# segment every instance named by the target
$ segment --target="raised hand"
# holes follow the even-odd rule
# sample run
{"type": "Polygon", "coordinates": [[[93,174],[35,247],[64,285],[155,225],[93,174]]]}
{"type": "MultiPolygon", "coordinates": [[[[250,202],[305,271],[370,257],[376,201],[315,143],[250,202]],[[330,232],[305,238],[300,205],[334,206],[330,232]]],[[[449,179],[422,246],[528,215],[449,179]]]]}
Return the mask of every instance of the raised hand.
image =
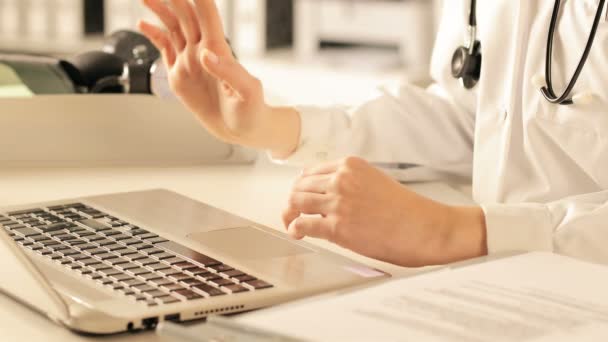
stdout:
{"type": "Polygon", "coordinates": [[[230,47],[226,41],[219,13],[214,0],[195,0],[193,4],[188,0],[143,0],[144,4],[157,15],[163,24],[164,29],[144,21],[139,22],[139,28],[155,45],[161,52],[169,74],[170,87],[187,108],[195,113],[205,127],[218,138],[227,142],[272,150],[276,156],[286,156],[296,148],[299,132],[299,115],[292,108],[272,108],[265,103],[262,84],[259,80],[251,75],[234,57],[230,47]]]}

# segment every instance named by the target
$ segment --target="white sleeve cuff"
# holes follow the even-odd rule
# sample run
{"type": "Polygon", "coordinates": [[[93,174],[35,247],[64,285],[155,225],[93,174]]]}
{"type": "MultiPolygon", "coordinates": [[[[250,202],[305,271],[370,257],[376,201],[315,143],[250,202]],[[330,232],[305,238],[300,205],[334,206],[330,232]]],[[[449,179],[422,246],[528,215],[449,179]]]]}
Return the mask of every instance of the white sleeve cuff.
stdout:
{"type": "Polygon", "coordinates": [[[502,252],[521,251],[553,251],[553,228],[550,210],[546,205],[540,204],[519,204],[515,205],[505,204],[482,205],[486,217],[487,241],[488,253],[491,254],[502,252]]]}
{"type": "Polygon", "coordinates": [[[278,159],[274,158],[268,153],[269,158],[275,163],[299,166],[304,167],[316,164],[330,160],[336,159],[335,152],[336,148],[335,143],[335,134],[332,122],[332,115],[331,110],[305,106],[295,107],[299,113],[301,125],[300,138],[299,143],[296,149],[290,156],[285,159],[278,159]]]}

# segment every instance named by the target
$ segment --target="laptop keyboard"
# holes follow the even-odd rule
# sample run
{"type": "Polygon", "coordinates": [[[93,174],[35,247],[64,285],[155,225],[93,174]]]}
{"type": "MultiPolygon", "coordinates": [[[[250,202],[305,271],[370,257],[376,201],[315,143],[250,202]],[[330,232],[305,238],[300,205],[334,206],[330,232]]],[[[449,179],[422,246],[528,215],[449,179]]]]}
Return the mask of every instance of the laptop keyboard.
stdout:
{"type": "Polygon", "coordinates": [[[226,264],[129,223],[80,203],[69,204],[0,214],[0,224],[19,245],[57,263],[83,276],[90,282],[100,286],[109,288],[135,301],[152,306],[176,303],[261,290],[273,287],[270,283],[240,271],[226,264]]]}

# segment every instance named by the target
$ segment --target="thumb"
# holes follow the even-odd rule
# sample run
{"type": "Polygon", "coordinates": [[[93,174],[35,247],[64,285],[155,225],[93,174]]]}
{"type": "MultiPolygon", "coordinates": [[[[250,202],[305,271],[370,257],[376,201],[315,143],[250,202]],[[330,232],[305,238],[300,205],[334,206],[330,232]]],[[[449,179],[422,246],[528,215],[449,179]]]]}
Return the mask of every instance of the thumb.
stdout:
{"type": "Polygon", "coordinates": [[[259,90],[261,88],[258,80],[249,74],[245,68],[232,57],[228,57],[222,58],[208,49],[204,49],[201,58],[201,62],[206,71],[219,81],[227,83],[230,87],[240,94],[243,99],[247,99],[256,94],[259,90]]]}

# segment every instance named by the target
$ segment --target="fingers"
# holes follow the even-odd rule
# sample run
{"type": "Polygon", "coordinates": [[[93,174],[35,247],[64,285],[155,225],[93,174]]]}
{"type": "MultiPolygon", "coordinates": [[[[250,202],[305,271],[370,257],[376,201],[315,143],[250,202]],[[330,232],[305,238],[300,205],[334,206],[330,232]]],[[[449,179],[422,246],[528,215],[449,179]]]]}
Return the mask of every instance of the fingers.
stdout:
{"type": "Polygon", "coordinates": [[[202,53],[201,61],[206,71],[218,80],[226,83],[239,94],[242,99],[246,100],[261,94],[262,90],[261,84],[257,79],[250,75],[246,69],[237,61],[230,57],[220,57],[212,51],[205,49],[202,53]]]}
{"type": "Polygon", "coordinates": [[[295,210],[301,213],[306,214],[317,214],[326,215],[329,209],[329,198],[326,196],[321,194],[302,192],[293,192],[289,201],[289,206],[291,210],[295,210]]]}
{"type": "Polygon", "coordinates": [[[188,44],[195,44],[201,41],[201,34],[199,28],[198,20],[194,11],[194,9],[188,0],[172,0],[171,2],[178,18],[182,33],[183,33],[188,44]]]}
{"type": "Polygon", "coordinates": [[[336,160],[338,161],[333,161],[322,164],[312,167],[303,170],[302,175],[304,177],[314,175],[331,174],[337,171],[342,164],[342,160],[336,160]]]}
{"type": "Polygon", "coordinates": [[[327,196],[319,194],[304,192],[293,192],[290,198],[288,208],[283,213],[283,222],[286,228],[298,217],[302,214],[313,214],[326,215],[330,208],[330,203],[327,196]]]}
{"type": "Polygon", "coordinates": [[[176,58],[176,54],[172,44],[166,32],[158,27],[147,22],[142,20],[138,23],[138,27],[141,32],[161,51],[166,64],[170,67],[175,63],[176,58]]]}
{"type": "Polygon", "coordinates": [[[327,192],[330,187],[332,176],[331,174],[323,174],[319,175],[303,176],[298,178],[294,184],[293,191],[306,192],[323,194],[327,193],[327,192]]]}
{"type": "Polygon", "coordinates": [[[176,51],[180,52],[184,49],[186,45],[186,41],[182,32],[178,19],[171,9],[161,0],[143,0],[144,5],[154,12],[166,27],[169,33],[169,37],[176,51]]]}
{"type": "Polygon", "coordinates": [[[203,41],[209,46],[215,47],[216,43],[221,43],[225,46],[225,36],[220,15],[214,0],[195,0],[195,8],[199,23],[203,41]]]}
{"type": "Polygon", "coordinates": [[[307,236],[322,239],[331,240],[332,228],[329,220],[320,216],[301,216],[291,223],[288,228],[288,234],[295,239],[301,239],[307,236]]]}

